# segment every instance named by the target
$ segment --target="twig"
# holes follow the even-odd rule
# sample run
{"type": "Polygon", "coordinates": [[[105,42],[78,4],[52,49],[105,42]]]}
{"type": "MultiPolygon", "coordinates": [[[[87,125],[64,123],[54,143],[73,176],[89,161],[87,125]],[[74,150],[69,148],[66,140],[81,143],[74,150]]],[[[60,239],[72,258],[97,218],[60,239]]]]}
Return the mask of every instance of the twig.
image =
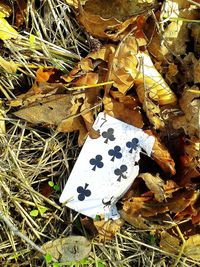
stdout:
{"type": "Polygon", "coordinates": [[[20,232],[8,218],[0,212],[0,219],[4,221],[9,228],[14,234],[18,236],[31,246],[33,248],[44,255],[46,254],[44,250],[38,246],[26,236],[20,232]]]}

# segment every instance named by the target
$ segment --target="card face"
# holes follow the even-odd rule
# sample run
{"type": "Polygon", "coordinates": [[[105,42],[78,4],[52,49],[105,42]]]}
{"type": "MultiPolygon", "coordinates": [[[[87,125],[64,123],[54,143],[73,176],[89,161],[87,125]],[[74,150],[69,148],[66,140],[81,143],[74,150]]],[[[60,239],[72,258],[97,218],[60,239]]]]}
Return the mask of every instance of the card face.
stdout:
{"type": "Polygon", "coordinates": [[[60,198],[60,203],[66,203],[66,206],[92,218],[94,218],[98,215],[104,215],[106,220],[107,218],[118,219],[119,217],[115,204],[128,190],[139,173],[139,167],[138,162],[140,158],[140,153],[142,148],[150,157],[155,140],[155,138],[146,134],[143,130],[127,124],[104,113],[100,113],[97,118],[93,126],[94,129],[99,131],[100,135],[101,136],[96,139],[87,138],[78,158],[70,175],[60,198]]]}

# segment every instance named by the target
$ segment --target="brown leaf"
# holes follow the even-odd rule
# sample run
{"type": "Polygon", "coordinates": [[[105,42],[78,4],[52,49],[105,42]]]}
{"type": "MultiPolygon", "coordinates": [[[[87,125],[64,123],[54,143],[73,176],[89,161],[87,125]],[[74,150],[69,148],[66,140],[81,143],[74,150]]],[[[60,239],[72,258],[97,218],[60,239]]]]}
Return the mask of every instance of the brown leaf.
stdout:
{"type": "Polygon", "coordinates": [[[48,68],[40,67],[36,72],[36,80],[35,78],[36,82],[38,82],[43,83],[48,81],[51,75],[55,73],[55,69],[53,68],[48,68]]]}
{"type": "Polygon", "coordinates": [[[79,21],[90,34],[96,37],[106,39],[110,39],[114,41],[118,41],[128,34],[134,26],[137,26],[136,20],[137,14],[139,14],[141,10],[145,10],[145,7],[150,5],[152,3],[142,3],[141,5],[139,1],[134,1],[122,0],[124,1],[115,0],[111,2],[104,0],[103,1],[99,0],[88,0],[84,6],[79,6],[79,21]],[[135,17],[132,16],[135,15],[135,17]]]}
{"type": "Polygon", "coordinates": [[[153,176],[152,174],[148,173],[142,173],[137,176],[141,178],[145,181],[146,186],[148,187],[150,191],[154,193],[154,195],[155,199],[159,202],[161,202],[166,198],[164,190],[164,181],[158,176],[160,175],[153,176]]]}
{"type": "Polygon", "coordinates": [[[18,117],[34,124],[42,123],[44,124],[57,125],[63,120],[70,116],[70,109],[72,106],[72,98],[71,96],[62,94],[63,95],[54,95],[43,98],[38,102],[37,101],[31,105],[16,112],[14,114],[18,117]]]}
{"type": "Polygon", "coordinates": [[[152,152],[152,156],[153,158],[156,162],[164,171],[169,173],[173,175],[176,173],[175,167],[175,163],[167,149],[160,141],[158,137],[154,135],[152,131],[148,130],[145,131],[145,132],[150,135],[154,136],[155,137],[155,141],[152,152]]]}
{"type": "Polygon", "coordinates": [[[94,221],[94,224],[97,229],[98,233],[98,237],[100,242],[105,242],[111,240],[116,233],[117,232],[120,230],[124,223],[125,222],[121,219],[116,219],[118,220],[113,220],[103,221],[105,220],[98,221],[94,221]]]}
{"type": "Polygon", "coordinates": [[[144,126],[143,121],[141,113],[139,107],[136,107],[135,104],[135,98],[130,96],[125,96],[121,97],[121,95],[119,99],[118,97],[118,101],[113,99],[112,97],[105,97],[103,101],[104,105],[104,109],[107,114],[125,122],[136,127],[141,128],[144,126]]]}
{"type": "Polygon", "coordinates": [[[160,213],[164,213],[169,210],[168,209],[167,205],[164,203],[160,203],[154,200],[152,200],[152,197],[134,197],[124,202],[123,206],[123,210],[131,217],[137,216],[148,217],[154,216],[160,213]]]}
{"type": "Polygon", "coordinates": [[[58,125],[57,130],[59,132],[63,132],[67,133],[70,132],[79,131],[79,135],[78,142],[79,146],[82,146],[86,138],[88,133],[86,129],[85,124],[81,116],[80,115],[76,117],[72,117],[64,120],[58,125]]]}
{"type": "Polygon", "coordinates": [[[150,227],[146,219],[139,215],[140,216],[131,216],[126,212],[124,210],[120,210],[119,212],[123,220],[124,220],[135,227],[135,228],[139,229],[148,230],[150,229],[150,227]]]}
{"type": "Polygon", "coordinates": [[[121,93],[125,94],[128,90],[134,83],[135,78],[138,74],[137,65],[138,67],[138,60],[136,56],[137,56],[138,50],[138,43],[137,39],[133,36],[132,35],[128,35],[122,42],[120,42],[114,54],[110,58],[109,65],[109,69],[108,80],[110,80],[114,81],[113,86],[117,88],[121,93]]]}
{"type": "Polygon", "coordinates": [[[184,91],[182,96],[179,101],[180,106],[185,115],[181,116],[178,117],[173,120],[173,127],[176,129],[183,128],[186,134],[190,136],[194,136],[195,135],[200,138],[199,124],[200,104],[200,100],[196,97],[200,94],[193,92],[193,90],[199,92],[200,92],[199,88],[196,86],[194,86],[190,88],[186,87],[184,91]]]}

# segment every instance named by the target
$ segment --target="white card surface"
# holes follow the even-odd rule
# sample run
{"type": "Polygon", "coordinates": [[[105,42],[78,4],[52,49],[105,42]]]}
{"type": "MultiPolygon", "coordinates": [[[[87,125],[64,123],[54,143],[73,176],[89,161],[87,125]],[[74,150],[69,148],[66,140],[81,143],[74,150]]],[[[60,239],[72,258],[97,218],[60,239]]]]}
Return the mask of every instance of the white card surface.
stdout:
{"type": "Polygon", "coordinates": [[[149,136],[140,129],[116,119],[104,113],[99,113],[99,114],[93,126],[94,129],[99,131],[101,136],[96,139],[87,138],[61,195],[60,200],[61,203],[66,203],[66,206],[94,219],[98,215],[104,215],[106,219],[117,219],[120,217],[117,211],[115,204],[128,190],[139,173],[139,167],[138,162],[140,158],[140,153],[142,148],[150,157],[155,140],[154,136],[149,136]]]}

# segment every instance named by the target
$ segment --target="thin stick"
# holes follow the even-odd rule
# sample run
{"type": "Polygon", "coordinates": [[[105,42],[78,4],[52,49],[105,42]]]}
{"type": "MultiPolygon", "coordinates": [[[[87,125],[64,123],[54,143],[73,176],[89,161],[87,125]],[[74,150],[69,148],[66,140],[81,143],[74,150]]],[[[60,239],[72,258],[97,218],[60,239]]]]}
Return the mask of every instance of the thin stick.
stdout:
{"type": "Polygon", "coordinates": [[[20,232],[8,218],[1,213],[3,212],[0,212],[0,219],[4,221],[9,228],[14,234],[18,236],[31,246],[33,248],[44,255],[46,254],[44,250],[38,246],[26,236],[20,232]]]}

